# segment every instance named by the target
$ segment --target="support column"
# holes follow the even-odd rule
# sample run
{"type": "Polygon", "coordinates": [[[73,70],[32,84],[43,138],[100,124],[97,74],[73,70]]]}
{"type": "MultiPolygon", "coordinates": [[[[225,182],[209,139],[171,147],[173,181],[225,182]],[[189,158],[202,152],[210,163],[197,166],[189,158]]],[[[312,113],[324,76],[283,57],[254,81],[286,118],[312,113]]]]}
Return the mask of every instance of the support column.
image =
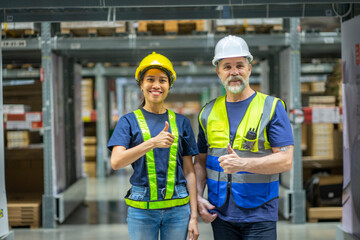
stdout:
{"type": "Polygon", "coordinates": [[[56,204],[54,192],[54,147],[53,143],[54,133],[53,108],[54,110],[53,95],[52,53],[51,50],[51,25],[48,21],[41,24],[41,44],[43,80],[42,89],[42,99],[43,119],[44,137],[43,135],[44,149],[44,191],[42,207],[43,225],[44,228],[56,228],[56,204]]]}
{"type": "Polygon", "coordinates": [[[120,78],[116,79],[116,96],[117,104],[118,114],[119,118],[124,115],[124,109],[125,111],[124,104],[124,98],[125,100],[124,91],[124,87],[126,83],[126,78],[120,78]]]}
{"type": "Polygon", "coordinates": [[[269,64],[269,60],[264,60],[260,62],[260,67],[261,71],[260,75],[261,79],[260,86],[260,91],[261,93],[270,94],[270,83],[269,64]]]}
{"type": "Polygon", "coordinates": [[[97,177],[106,177],[109,169],[109,156],[107,148],[106,148],[109,137],[109,131],[108,124],[109,126],[108,116],[107,91],[107,84],[106,80],[104,76],[104,68],[101,63],[97,63],[95,67],[95,74],[96,72],[95,81],[95,86],[97,95],[96,102],[97,120],[96,124],[97,144],[97,162],[96,166],[97,170],[97,177]]]}
{"type": "MultiPolygon", "coordinates": [[[[0,240],[14,240],[14,235],[12,230],[9,233],[8,218],[7,203],[5,183],[5,166],[4,151],[5,147],[4,146],[5,142],[4,141],[4,137],[3,104],[3,82],[2,65],[2,61],[1,34],[0,37],[0,240]]],[[[1,27],[1,21],[0,23],[0,29],[1,27]]]]}
{"type": "Polygon", "coordinates": [[[280,77],[280,73],[279,64],[280,66],[279,54],[273,54],[269,56],[268,65],[269,63],[269,94],[272,95],[277,96],[281,96],[280,87],[278,86],[281,86],[280,77]]]}
{"type": "MultiPolygon", "coordinates": [[[[292,126],[294,138],[294,154],[292,170],[292,185],[293,189],[292,204],[292,222],[296,224],[303,224],[305,221],[305,192],[303,189],[303,173],[301,145],[301,124],[294,124],[293,122],[292,126]]],[[[299,18],[290,18],[290,56],[291,78],[291,94],[290,105],[292,109],[301,109],[300,77],[301,73],[300,39],[300,35],[298,29],[300,22],[299,18]]]]}
{"type": "Polygon", "coordinates": [[[77,164],[76,158],[77,136],[77,132],[75,120],[75,98],[74,83],[75,85],[74,76],[74,59],[69,57],[63,57],[63,78],[64,104],[63,108],[64,116],[64,125],[65,133],[64,131],[65,143],[65,154],[66,182],[66,186],[69,186],[77,181],[77,164]]]}

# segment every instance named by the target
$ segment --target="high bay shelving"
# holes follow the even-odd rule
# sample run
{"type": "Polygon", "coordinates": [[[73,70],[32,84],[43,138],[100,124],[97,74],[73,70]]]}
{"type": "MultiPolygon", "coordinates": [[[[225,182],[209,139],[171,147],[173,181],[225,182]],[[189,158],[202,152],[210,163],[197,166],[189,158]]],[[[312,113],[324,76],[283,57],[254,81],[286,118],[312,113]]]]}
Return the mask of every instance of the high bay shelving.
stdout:
{"type": "MultiPolygon", "coordinates": [[[[336,33],[312,35],[303,35],[298,32],[299,19],[295,17],[318,16],[335,16],[340,13],[345,14],[351,6],[352,14],[358,12],[359,4],[350,4],[356,1],[349,1],[347,5],[335,0],[333,4],[322,1],[314,1],[310,4],[306,1],[299,1],[288,4],[282,0],[270,3],[266,1],[257,1],[257,5],[245,2],[229,4],[221,1],[208,1],[207,3],[194,5],[188,2],[177,3],[170,1],[167,6],[158,9],[159,2],[153,2],[151,6],[141,7],[143,3],[128,3],[104,0],[100,1],[88,1],[85,6],[83,2],[65,1],[60,4],[54,0],[46,3],[40,2],[28,7],[26,2],[10,2],[0,4],[0,8],[4,9],[0,14],[0,19],[17,22],[24,21],[41,22],[41,37],[25,39],[7,39],[2,41],[1,45],[6,54],[8,59],[26,58],[41,62],[44,70],[43,103],[50,102],[43,110],[45,131],[44,136],[44,167],[49,175],[45,175],[45,182],[51,181],[52,157],[52,147],[51,122],[46,122],[50,117],[52,100],[48,94],[53,87],[48,80],[53,78],[51,53],[55,53],[73,60],[87,59],[96,62],[103,62],[109,60],[118,62],[127,60],[136,61],[151,49],[160,49],[171,54],[180,61],[188,61],[198,55],[207,60],[212,58],[213,50],[216,43],[222,36],[211,32],[204,36],[162,37],[140,37],[133,34],[122,37],[96,38],[61,38],[51,34],[51,22],[115,19],[120,20],[163,19],[200,19],[270,17],[289,17],[287,33],[281,34],[261,36],[255,35],[244,35],[255,55],[265,59],[270,59],[269,65],[277,64],[280,60],[279,53],[283,53],[283,59],[287,59],[289,64],[288,75],[291,83],[287,89],[291,94],[287,96],[292,108],[301,108],[299,92],[300,86],[300,59],[301,49],[306,49],[310,52],[317,50],[319,54],[326,54],[331,53],[339,58],[340,34],[336,33]]],[[[305,222],[304,197],[304,192],[301,185],[302,173],[301,152],[295,151],[292,175],[290,180],[292,188],[290,192],[292,204],[291,215],[294,223],[301,223],[305,222]]],[[[44,227],[56,227],[56,209],[53,189],[45,183],[44,205],[43,209],[44,227]]],[[[104,102],[100,99],[105,99],[106,91],[104,87],[104,70],[99,64],[96,80],[101,107],[104,102]]],[[[280,70],[270,70],[270,80],[280,83],[280,70]]],[[[301,145],[300,134],[301,127],[294,125],[295,145],[301,145]]],[[[101,132],[102,140],[97,142],[103,145],[107,139],[101,132]]],[[[279,96],[280,91],[270,87],[270,91],[279,96]]],[[[106,124],[106,119],[99,118],[99,124],[106,124]]],[[[105,128],[98,131],[106,132],[105,128]]]]}

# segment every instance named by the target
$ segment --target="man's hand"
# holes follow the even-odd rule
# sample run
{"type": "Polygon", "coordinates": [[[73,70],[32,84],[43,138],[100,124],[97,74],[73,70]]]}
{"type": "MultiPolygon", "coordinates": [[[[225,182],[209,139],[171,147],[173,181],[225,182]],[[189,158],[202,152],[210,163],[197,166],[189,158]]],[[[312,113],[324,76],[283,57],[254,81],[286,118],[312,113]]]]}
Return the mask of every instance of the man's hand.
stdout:
{"type": "Polygon", "coordinates": [[[211,213],[207,210],[211,210],[215,208],[210,202],[203,198],[199,196],[198,197],[198,210],[201,217],[205,223],[210,223],[216,219],[217,215],[216,213],[211,213]]]}
{"type": "Polygon", "coordinates": [[[244,160],[237,155],[235,151],[231,148],[230,144],[229,143],[227,147],[229,154],[219,157],[218,161],[220,162],[220,166],[223,168],[224,172],[224,173],[231,174],[244,170],[242,168],[245,164],[244,160]]]}

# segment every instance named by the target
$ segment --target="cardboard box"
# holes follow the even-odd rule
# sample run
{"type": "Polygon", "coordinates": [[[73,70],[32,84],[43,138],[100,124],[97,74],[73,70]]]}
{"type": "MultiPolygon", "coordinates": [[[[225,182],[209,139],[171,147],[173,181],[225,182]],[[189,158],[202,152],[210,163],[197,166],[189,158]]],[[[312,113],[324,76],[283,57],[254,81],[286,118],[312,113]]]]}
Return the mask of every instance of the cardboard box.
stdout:
{"type": "Polygon", "coordinates": [[[25,112],[27,113],[19,114],[7,114],[5,115],[6,129],[9,130],[27,130],[33,129],[33,130],[37,129],[42,128],[43,124],[42,116],[42,112],[25,112]]]}
{"type": "Polygon", "coordinates": [[[7,139],[7,147],[9,148],[24,147],[28,147],[30,143],[29,131],[7,131],[6,135],[7,139]]]}
{"type": "Polygon", "coordinates": [[[329,123],[315,123],[311,124],[308,124],[307,139],[307,148],[306,155],[308,156],[321,157],[327,160],[333,160],[334,158],[334,153],[333,148],[334,144],[333,139],[333,128],[334,128],[333,124],[329,123]]]}
{"type": "Polygon", "coordinates": [[[336,98],[335,96],[310,96],[309,99],[309,105],[310,107],[323,106],[335,106],[336,98]]]}
{"type": "Polygon", "coordinates": [[[333,143],[334,159],[337,160],[342,161],[343,159],[343,133],[342,129],[334,129],[333,134],[333,143]]]}
{"type": "Polygon", "coordinates": [[[85,162],[84,165],[84,169],[85,173],[87,173],[89,178],[95,178],[97,174],[96,173],[96,162],[85,162]]]}
{"type": "Polygon", "coordinates": [[[26,112],[30,111],[30,106],[22,104],[4,104],[3,107],[3,114],[24,114],[26,112]]]}

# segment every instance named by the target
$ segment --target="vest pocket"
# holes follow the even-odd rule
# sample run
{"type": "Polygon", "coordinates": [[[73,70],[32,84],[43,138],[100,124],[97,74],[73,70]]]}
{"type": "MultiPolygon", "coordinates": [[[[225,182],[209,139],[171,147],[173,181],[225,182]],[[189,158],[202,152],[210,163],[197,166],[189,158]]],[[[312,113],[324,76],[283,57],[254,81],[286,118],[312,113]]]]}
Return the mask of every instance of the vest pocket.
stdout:
{"type": "Polygon", "coordinates": [[[243,136],[241,145],[242,149],[243,149],[251,151],[255,151],[255,145],[257,145],[258,139],[259,138],[253,139],[249,139],[245,137],[244,138],[243,136]]]}
{"type": "Polygon", "coordinates": [[[209,202],[216,206],[219,206],[219,201],[220,201],[219,197],[220,179],[220,166],[218,161],[218,157],[216,157],[209,155],[208,154],[206,163],[207,175],[208,196],[209,202]]]}

